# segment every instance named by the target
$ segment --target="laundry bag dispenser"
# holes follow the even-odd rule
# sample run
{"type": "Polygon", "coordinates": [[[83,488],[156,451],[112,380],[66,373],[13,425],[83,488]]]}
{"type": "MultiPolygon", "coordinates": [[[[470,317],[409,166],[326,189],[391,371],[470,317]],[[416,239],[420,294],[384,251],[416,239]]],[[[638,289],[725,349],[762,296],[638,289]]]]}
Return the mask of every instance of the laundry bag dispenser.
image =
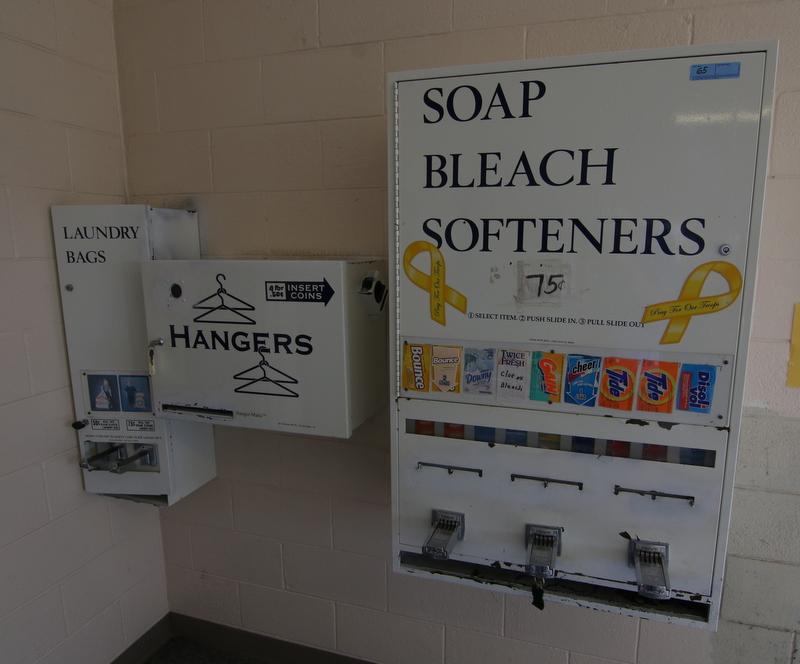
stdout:
{"type": "Polygon", "coordinates": [[[387,370],[386,264],[382,259],[284,259],[280,260],[225,260],[161,261],[147,263],[142,273],[155,412],[168,418],[320,436],[346,437],[384,402],[387,370]]]}
{"type": "Polygon", "coordinates": [[[183,210],[157,209],[142,205],[77,205],[52,207],[52,219],[75,414],[72,426],[77,429],[85,488],[88,492],[133,497],[154,502],[173,504],[216,476],[213,428],[205,423],[169,421],[156,417],[147,365],[145,320],[140,277],[142,266],[163,258],[193,258],[199,256],[199,238],[196,213],[183,210]]]}

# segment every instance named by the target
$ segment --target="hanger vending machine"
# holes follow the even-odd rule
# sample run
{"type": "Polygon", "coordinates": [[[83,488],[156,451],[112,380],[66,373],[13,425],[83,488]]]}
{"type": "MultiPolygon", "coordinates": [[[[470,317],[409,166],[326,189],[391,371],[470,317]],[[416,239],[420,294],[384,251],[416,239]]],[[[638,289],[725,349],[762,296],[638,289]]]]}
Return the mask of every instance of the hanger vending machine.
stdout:
{"type": "Polygon", "coordinates": [[[548,600],[717,628],[743,395],[772,109],[776,44],[766,43],[599,55],[392,74],[388,86],[390,188],[392,457],[394,570],[529,593],[541,609],[548,600]]]}
{"type": "Polygon", "coordinates": [[[52,207],[52,219],[75,414],[73,427],[77,430],[85,488],[88,492],[131,497],[170,505],[216,477],[213,431],[209,424],[167,421],[156,417],[147,358],[147,346],[141,280],[142,265],[167,258],[194,258],[200,254],[196,212],[153,208],[143,205],[72,205],[52,207]]]}
{"type": "Polygon", "coordinates": [[[153,409],[160,415],[182,421],[265,429],[316,436],[350,437],[354,429],[386,402],[385,385],[387,372],[386,259],[357,258],[347,259],[300,258],[256,260],[189,260],[157,261],[146,265],[142,275],[154,390],[153,409]]]}

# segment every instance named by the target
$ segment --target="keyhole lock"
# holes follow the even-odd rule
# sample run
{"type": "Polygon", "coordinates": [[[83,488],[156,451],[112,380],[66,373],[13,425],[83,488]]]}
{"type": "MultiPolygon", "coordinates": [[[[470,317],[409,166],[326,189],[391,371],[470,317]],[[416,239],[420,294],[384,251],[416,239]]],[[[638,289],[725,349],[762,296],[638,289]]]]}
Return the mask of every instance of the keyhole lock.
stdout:
{"type": "Polygon", "coordinates": [[[719,253],[723,256],[727,256],[731,253],[732,249],[730,245],[726,244],[722,244],[719,248],[719,253]]]}

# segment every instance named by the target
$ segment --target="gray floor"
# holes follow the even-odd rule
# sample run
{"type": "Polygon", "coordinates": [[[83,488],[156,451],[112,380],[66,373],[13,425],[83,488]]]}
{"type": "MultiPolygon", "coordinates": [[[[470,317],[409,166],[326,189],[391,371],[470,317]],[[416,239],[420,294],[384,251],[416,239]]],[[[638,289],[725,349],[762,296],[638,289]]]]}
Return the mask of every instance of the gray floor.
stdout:
{"type": "Polygon", "coordinates": [[[268,664],[267,660],[226,654],[192,642],[180,637],[176,637],[171,640],[146,662],[149,664],[268,664]]]}

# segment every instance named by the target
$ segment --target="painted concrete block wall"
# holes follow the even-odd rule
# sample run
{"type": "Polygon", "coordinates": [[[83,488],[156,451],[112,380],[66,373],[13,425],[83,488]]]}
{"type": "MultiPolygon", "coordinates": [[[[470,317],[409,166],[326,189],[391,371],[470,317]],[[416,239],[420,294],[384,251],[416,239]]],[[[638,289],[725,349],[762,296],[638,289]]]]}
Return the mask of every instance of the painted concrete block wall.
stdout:
{"type": "Polygon", "coordinates": [[[124,203],[125,179],[111,2],[88,0],[1,0],[0,5],[0,661],[4,664],[26,664],[39,661],[51,664],[106,664],[168,611],[158,512],[155,508],[90,497],[82,491],[76,435],[70,426],[73,418],[48,206],[57,203],[124,203]]]}
{"type": "Polygon", "coordinates": [[[226,428],[216,429],[219,479],[162,514],[170,606],[174,611],[378,662],[456,664],[535,661],[580,664],[639,663],[790,663],[800,627],[800,478],[800,390],[785,389],[790,304],[800,298],[800,2],[734,2],[710,0],[116,0],[115,14],[129,183],[132,201],[197,207],[205,256],[386,254],[386,158],[384,78],[387,71],[510,59],[770,37],[781,39],[775,128],[747,401],[750,406],[742,447],[722,623],[718,635],[553,605],[539,614],[526,598],[393,575],[390,570],[388,423],[385,412],[360,429],[351,441],[316,440],[226,428]]]}

